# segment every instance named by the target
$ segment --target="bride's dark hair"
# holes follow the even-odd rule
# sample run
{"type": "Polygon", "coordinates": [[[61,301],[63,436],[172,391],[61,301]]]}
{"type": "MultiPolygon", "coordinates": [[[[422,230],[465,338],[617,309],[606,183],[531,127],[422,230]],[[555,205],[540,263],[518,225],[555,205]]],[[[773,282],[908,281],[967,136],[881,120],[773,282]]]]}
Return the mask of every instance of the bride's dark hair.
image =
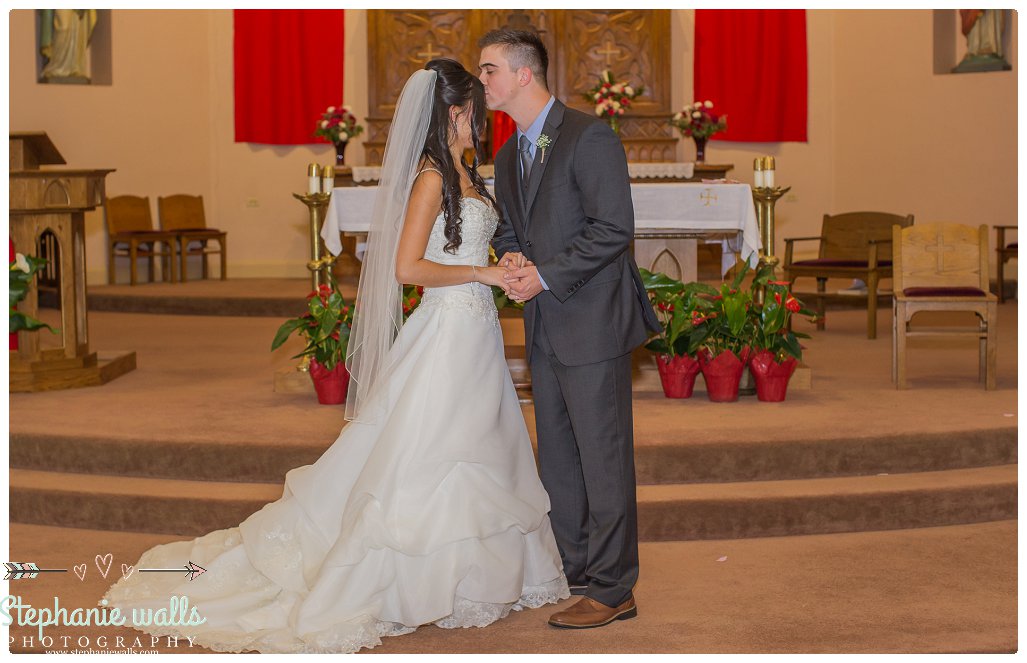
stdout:
{"type": "Polygon", "coordinates": [[[445,223],[444,234],[447,240],[444,250],[454,255],[462,242],[460,208],[462,193],[459,174],[454,163],[450,149],[450,142],[456,138],[456,125],[450,121],[449,108],[455,106],[471,113],[470,123],[473,145],[473,163],[469,164],[461,157],[461,165],[467,172],[474,189],[495,208],[496,204],[477,171],[480,161],[480,138],[486,123],[486,108],[483,84],[458,62],[447,58],[430,60],[424,67],[437,72],[432,110],[422,156],[424,160],[440,170],[443,178],[443,208],[445,223]]]}

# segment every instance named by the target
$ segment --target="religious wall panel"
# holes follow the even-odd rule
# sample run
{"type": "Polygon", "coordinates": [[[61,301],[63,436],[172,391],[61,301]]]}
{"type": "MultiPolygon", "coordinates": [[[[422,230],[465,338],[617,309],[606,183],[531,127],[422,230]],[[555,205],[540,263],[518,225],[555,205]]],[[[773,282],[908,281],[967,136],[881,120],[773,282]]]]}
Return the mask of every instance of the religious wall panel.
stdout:
{"type": "Polygon", "coordinates": [[[592,114],[594,110],[581,94],[595,85],[602,70],[609,69],[617,80],[625,80],[634,86],[644,86],[645,92],[636,100],[630,112],[620,119],[620,135],[630,162],[674,161],[677,138],[667,121],[673,112],[670,106],[670,10],[516,10],[486,9],[478,10],[370,10],[368,24],[369,64],[369,100],[368,133],[364,142],[366,165],[380,165],[395,104],[403,85],[411,73],[435,57],[454,57],[476,74],[479,51],[476,40],[490,29],[505,27],[537,30],[551,57],[547,76],[551,93],[569,106],[592,114]]]}

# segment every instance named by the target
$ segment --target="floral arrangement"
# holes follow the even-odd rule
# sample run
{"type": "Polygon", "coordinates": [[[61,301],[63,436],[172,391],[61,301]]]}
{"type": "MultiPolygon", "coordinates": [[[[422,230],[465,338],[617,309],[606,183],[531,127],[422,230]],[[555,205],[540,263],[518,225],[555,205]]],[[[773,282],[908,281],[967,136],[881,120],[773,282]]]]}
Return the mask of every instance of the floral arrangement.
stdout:
{"type": "Polygon", "coordinates": [[[333,143],[344,143],[361,134],[364,128],[357,123],[357,119],[349,105],[338,107],[330,105],[322,115],[314,132],[315,136],[324,138],[333,143]]]}
{"type": "Polygon", "coordinates": [[[583,97],[594,105],[596,115],[606,120],[614,131],[619,133],[619,126],[618,117],[623,116],[634,100],[646,91],[643,85],[635,89],[625,81],[615,83],[611,70],[604,70],[599,77],[599,82],[596,86],[584,93],[583,97]]]}
{"type": "Polygon", "coordinates": [[[671,118],[670,123],[678,129],[683,136],[703,139],[708,138],[717,132],[724,131],[727,125],[727,115],[718,115],[712,112],[714,105],[712,101],[707,100],[703,102],[697,101],[685,107],[671,118]]]}
{"type": "Polygon", "coordinates": [[[17,253],[15,259],[10,262],[9,271],[9,332],[13,333],[25,330],[33,331],[42,328],[47,328],[53,333],[59,333],[54,328],[43,322],[16,310],[16,305],[25,299],[36,272],[48,262],[46,259],[38,258],[17,253]]]}
{"type": "Polygon", "coordinates": [[[305,339],[307,347],[293,358],[308,356],[329,371],[333,370],[338,363],[344,362],[353,320],[352,308],[346,304],[333,277],[329,275],[330,285],[323,284],[307,295],[307,303],[308,311],[300,317],[288,320],[278,329],[271,346],[272,351],[282,345],[288,337],[297,332],[305,339]]]}

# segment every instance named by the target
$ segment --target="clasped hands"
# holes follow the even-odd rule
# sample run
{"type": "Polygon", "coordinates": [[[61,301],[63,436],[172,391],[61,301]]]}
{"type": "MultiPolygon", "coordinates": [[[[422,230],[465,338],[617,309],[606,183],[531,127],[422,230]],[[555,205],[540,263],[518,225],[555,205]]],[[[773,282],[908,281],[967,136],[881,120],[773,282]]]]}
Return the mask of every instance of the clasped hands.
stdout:
{"type": "Polygon", "coordinates": [[[476,278],[479,282],[501,288],[513,301],[522,302],[530,300],[543,290],[540,278],[534,263],[518,252],[507,252],[496,266],[476,268],[476,278]]]}
{"type": "Polygon", "coordinates": [[[504,255],[499,264],[505,271],[502,278],[509,288],[504,288],[512,300],[519,302],[525,302],[533,298],[543,290],[538,271],[533,262],[526,258],[521,252],[509,252],[504,255]]]}

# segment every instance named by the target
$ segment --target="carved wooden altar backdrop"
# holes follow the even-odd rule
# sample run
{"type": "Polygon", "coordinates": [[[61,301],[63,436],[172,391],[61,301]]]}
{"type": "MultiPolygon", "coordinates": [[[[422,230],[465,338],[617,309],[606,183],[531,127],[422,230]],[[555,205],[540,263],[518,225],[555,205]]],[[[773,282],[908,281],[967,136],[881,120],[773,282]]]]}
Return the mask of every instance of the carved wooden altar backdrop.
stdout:
{"type": "MultiPolygon", "coordinates": [[[[645,85],[645,93],[635,101],[631,112],[620,120],[621,134],[629,162],[675,161],[677,137],[667,120],[672,115],[670,89],[670,10],[568,10],[536,9],[523,11],[538,30],[551,58],[547,75],[551,92],[568,106],[590,113],[594,110],[580,95],[594,85],[601,70],[610,68],[617,80],[627,80],[633,85],[645,85]]],[[[513,10],[372,10],[368,12],[369,77],[367,133],[364,143],[366,165],[380,165],[396,100],[408,76],[435,57],[451,57],[476,74],[479,52],[476,41],[489,30],[505,26],[513,10]]]]}

